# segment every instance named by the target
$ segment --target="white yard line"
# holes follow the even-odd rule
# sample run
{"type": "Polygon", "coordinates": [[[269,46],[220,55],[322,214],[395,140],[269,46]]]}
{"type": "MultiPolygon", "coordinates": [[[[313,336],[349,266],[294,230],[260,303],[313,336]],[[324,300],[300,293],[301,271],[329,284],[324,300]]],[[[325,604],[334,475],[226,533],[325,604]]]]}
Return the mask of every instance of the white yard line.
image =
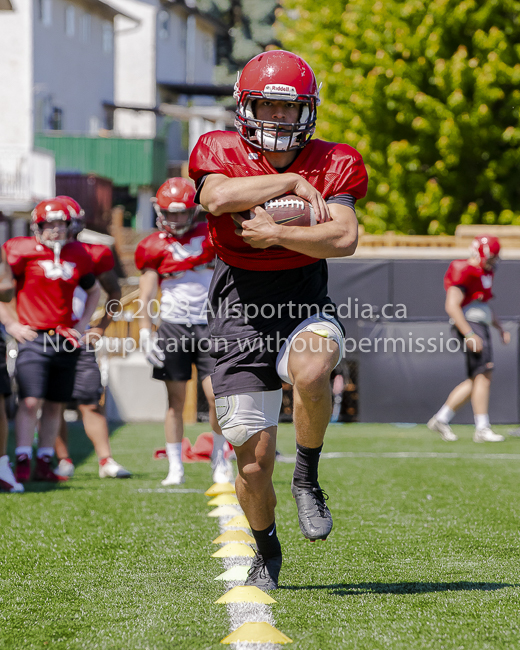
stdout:
{"type": "Polygon", "coordinates": [[[134,491],[141,493],[197,493],[204,494],[204,490],[200,489],[171,488],[139,488],[134,491]]]}
{"type": "MultiPolygon", "coordinates": [[[[446,452],[420,452],[411,451],[409,452],[326,452],[321,454],[320,460],[326,459],[349,458],[390,458],[433,459],[447,459],[490,460],[506,460],[515,461],[520,460],[520,454],[465,454],[446,452]]],[[[295,463],[296,456],[277,456],[277,462],[288,463],[288,464],[295,463]]]]}

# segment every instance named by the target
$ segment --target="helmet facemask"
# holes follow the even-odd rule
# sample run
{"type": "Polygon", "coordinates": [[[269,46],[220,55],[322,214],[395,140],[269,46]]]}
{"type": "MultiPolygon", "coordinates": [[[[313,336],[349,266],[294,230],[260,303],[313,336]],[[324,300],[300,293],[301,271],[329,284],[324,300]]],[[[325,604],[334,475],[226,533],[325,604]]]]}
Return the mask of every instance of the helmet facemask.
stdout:
{"type": "Polygon", "coordinates": [[[63,218],[62,216],[53,217],[50,213],[47,218],[46,223],[52,224],[57,222],[61,222],[65,224],[65,237],[58,239],[43,237],[44,227],[43,223],[32,224],[31,228],[39,244],[44,245],[55,251],[56,249],[56,245],[59,245],[60,249],[68,243],[72,238],[73,233],[72,230],[72,222],[63,218]]]}
{"type": "Polygon", "coordinates": [[[172,236],[181,236],[191,229],[193,222],[198,212],[198,206],[194,208],[188,208],[182,203],[171,203],[167,209],[162,209],[156,199],[152,199],[153,205],[157,216],[156,223],[158,229],[172,236]]]}
{"type": "Polygon", "coordinates": [[[250,91],[244,90],[238,99],[235,123],[241,136],[253,147],[263,151],[278,152],[294,151],[303,148],[315,132],[317,100],[312,96],[298,96],[294,93],[278,94],[268,92],[250,91]],[[300,115],[297,122],[274,122],[270,120],[259,120],[254,113],[254,104],[257,99],[268,99],[274,101],[287,101],[300,105],[300,115]]]}

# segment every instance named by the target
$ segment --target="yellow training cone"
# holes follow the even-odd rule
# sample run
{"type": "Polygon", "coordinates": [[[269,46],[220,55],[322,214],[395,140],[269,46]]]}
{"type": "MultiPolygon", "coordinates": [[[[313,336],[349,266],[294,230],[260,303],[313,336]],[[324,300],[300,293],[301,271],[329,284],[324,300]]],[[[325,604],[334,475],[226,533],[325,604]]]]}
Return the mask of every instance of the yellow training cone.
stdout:
{"type": "Polygon", "coordinates": [[[292,639],[287,636],[266,622],[250,622],[242,625],[228,636],[221,640],[221,644],[229,644],[241,642],[258,643],[270,643],[283,644],[292,643],[292,639]]]}
{"type": "Polygon", "coordinates": [[[233,494],[221,494],[207,502],[207,506],[217,506],[235,504],[239,504],[237,497],[233,494]]]}
{"type": "Polygon", "coordinates": [[[214,553],[213,552],[212,557],[223,557],[246,556],[252,557],[256,554],[251,548],[251,547],[243,543],[237,542],[227,544],[214,553]]]}
{"type": "Polygon", "coordinates": [[[214,483],[205,493],[206,496],[216,496],[220,494],[235,494],[235,486],[230,483],[214,483]]]}
{"type": "Polygon", "coordinates": [[[257,587],[253,586],[236,586],[221,597],[214,603],[219,604],[233,603],[246,602],[250,602],[268,604],[277,603],[274,599],[266,593],[257,587]]]}
{"type": "Polygon", "coordinates": [[[229,569],[218,576],[214,578],[214,580],[235,581],[244,581],[247,579],[250,566],[246,565],[235,565],[229,569]]]}
{"type": "Polygon", "coordinates": [[[223,525],[225,526],[223,527],[243,527],[250,528],[249,523],[245,515],[237,515],[227,523],[223,525]]]}
{"type": "Polygon", "coordinates": [[[231,517],[236,516],[239,512],[239,507],[230,505],[222,505],[224,506],[219,506],[208,513],[207,517],[224,517],[228,516],[231,517]]]}
{"type": "Polygon", "coordinates": [[[231,542],[238,542],[255,543],[254,538],[245,532],[240,530],[236,531],[227,531],[216,538],[212,543],[217,544],[231,542]]]}

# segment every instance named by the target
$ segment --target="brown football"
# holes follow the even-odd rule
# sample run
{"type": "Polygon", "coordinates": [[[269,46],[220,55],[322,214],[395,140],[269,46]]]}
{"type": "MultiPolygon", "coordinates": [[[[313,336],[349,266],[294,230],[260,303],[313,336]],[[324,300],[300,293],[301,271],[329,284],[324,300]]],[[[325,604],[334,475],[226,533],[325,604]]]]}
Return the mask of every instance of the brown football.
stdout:
{"type": "MultiPolygon", "coordinates": [[[[295,195],[285,195],[270,200],[264,203],[263,207],[271,216],[275,222],[284,225],[309,227],[308,226],[316,225],[316,220],[314,210],[311,204],[307,201],[295,195]]],[[[239,213],[243,218],[250,219],[255,217],[254,210],[250,210],[239,213]]]]}
{"type": "Polygon", "coordinates": [[[280,197],[274,198],[266,202],[263,207],[270,215],[276,223],[284,225],[307,227],[317,224],[313,207],[309,202],[296,195],[285,195],[280,197]]]}

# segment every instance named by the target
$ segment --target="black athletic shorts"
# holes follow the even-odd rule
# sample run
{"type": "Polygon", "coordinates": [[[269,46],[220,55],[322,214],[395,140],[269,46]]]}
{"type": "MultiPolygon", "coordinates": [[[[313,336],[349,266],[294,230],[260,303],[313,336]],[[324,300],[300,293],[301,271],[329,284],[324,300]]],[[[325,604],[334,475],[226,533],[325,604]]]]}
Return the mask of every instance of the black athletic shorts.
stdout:
{"type": "Polygon", "coordinates": [[[192,373],[192,363],[197,367],[198,379],[202,380],[212,374],[215,363],[210,355],[209,350],[211,344],[209,330],[207,325],[188,325],[162,322],[158,330],[158,345],[165,353],[164,368],[153,368],[153,378],[164,381],[187,381],[191,379],[192,373]]]}
{"type": "Polygon", "coordinates": [[[281,380],[276,371],[276,357],[286,339],[299,324],[308,318],[321,312],[336,317],[336,308],[327,294],[328,268],[325,260],[295,269],[276,271],[252,271],[235,268],[218,259],[210,288],[208,318],[212,341],[212,355],[216,360],[215,370],[212,376],[213,391],[217,397],[249,392],[271,391],[281,388],[281,380]]]}
{"type": "Polygon", "coordinates": [[[101,380],[101,375],[94,350],[88,350],[85,348],[81,348],[76,367],[76,371],[72,396],[72,401],[78,404],[98,404],[103,392],[101,380]]]}
{"type": "Polygon", "coordinates": [[[7,370],[6,355],[6,343],[3,335],[0,333],[0,395],[9,396],[11,393],[11,383],[9,375],[7,370]]]}
{"type": "Polygon", "coordinates": [[[74,383],[75,371],[80,349],[72,349],[71,344],[62,337],[48,331],[39,330],[36,340],[19,344],[15,372],[20,398],[30,397],[43,398],[53,402],[67,402],[71,399],[74,383]]]}
{"type": "Polygon", "coordinates": [[[461,347],[464,351],[464,345],[466,345],[466,353],[465,351],[466,360],[467,374],[468,378],[474,379],[478,374],[482,374],[493,369],[494,366],[491,339],[490,327],[481,323],[476,323],[470,322],[471,329],[483,340],[483,348],[481,352],[477,353],[473,352],[471,348],[472,344],[467,342],[463,335],[459,331],[456,327],[451,328],[461,342],[461,347]]]}

